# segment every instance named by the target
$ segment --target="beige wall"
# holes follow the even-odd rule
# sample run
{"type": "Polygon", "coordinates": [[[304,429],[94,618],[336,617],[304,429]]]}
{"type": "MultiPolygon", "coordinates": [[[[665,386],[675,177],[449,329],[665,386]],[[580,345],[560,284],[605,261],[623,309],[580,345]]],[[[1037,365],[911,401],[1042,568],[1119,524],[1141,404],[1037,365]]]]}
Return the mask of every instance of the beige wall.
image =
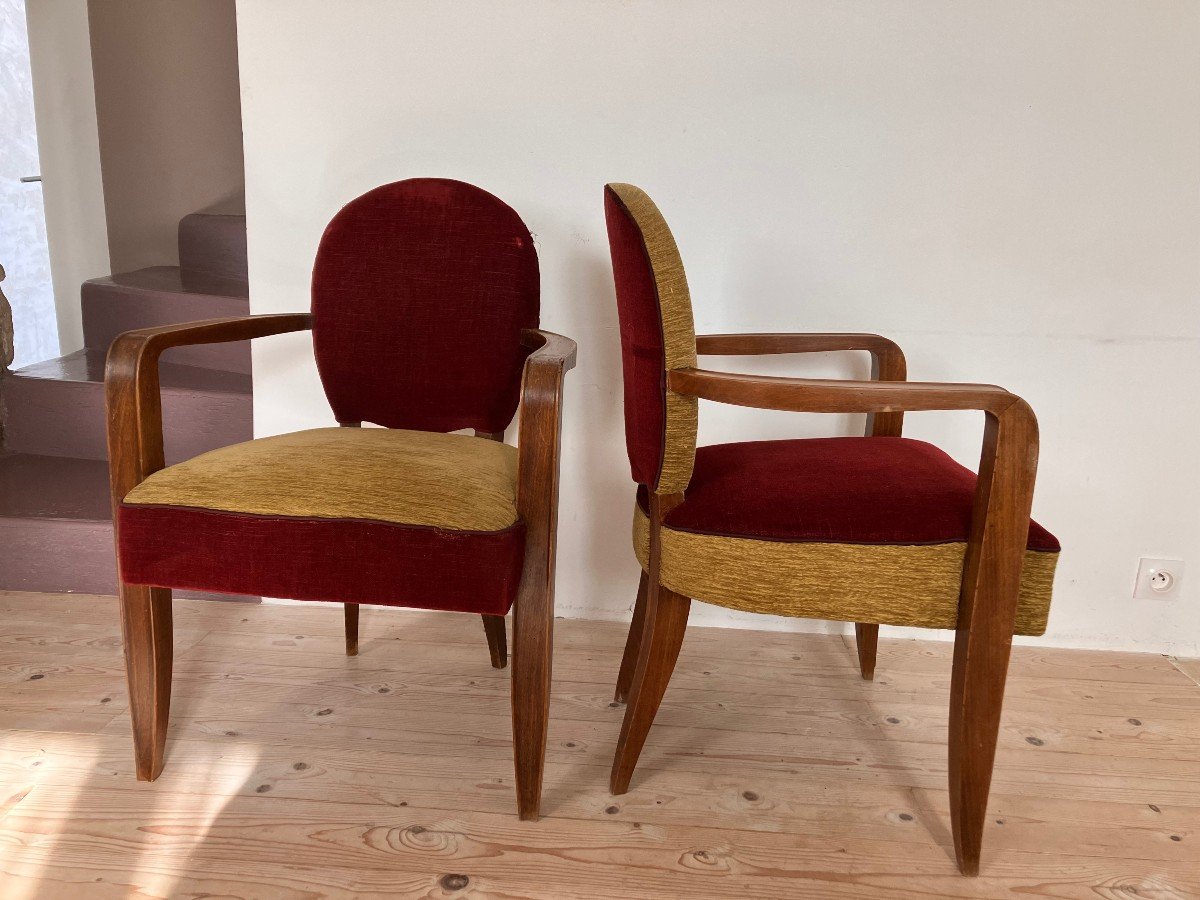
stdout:
{"type": "Polygon", "coordinates": [[[234,0],[88,0],[92,56],[110,254],[113,271],[177,263],[176,227],[182,215],[215,207],[221,211],[241,211],[244,181],[234,0]]]}
{"type": "MultiPolygon", "coordinates": [[[[514,205],[536,236],[542,271],[544,326],[580,340],[579,367],[567,376],[556,609],[560,615],[627,620],[638,582],[629,533],[634,495],[622,435],[619,341],[600,190],[607,180],[633,181],[650,191],[675,230],[691,282],[698,331],[880,331],[901,341],[913,380],[969,380],[999,383],[1027,397],[1040,417],[1043,446],[1034,514],[1064,542],[1047,643],[1196,654],[1200,648],[1200,570],[1175,600],[1135,601],[1130,595],[1138,556],[1184,557],[1200,567],[1200,482],[1193,473],[1200,432],[1200,203],[1200,3],[1113,0],[1010,0],[1003,2],[828,0],[617,2],[386,0],[239,0],[252,308],[257,313],[307,309],[312,258],[324,225],[343,203],[379,183],[412,176],[448,176],[478,183],[514,205]]],[[[331,423],[305,334],[254,343],[255,427],[260,435],[331,423]]],[[[862,417],[798,416],[703,404],[701,442],[862,432],[862,417]]],[[[973,467],[978,462],[981,416],[956,412],[907,415],[906,434],[936,442],[973,467]]],[[[730,369],[840,377],[865,374],[864,361],[821,355],[725,361],[730,369]]],[[[847,626],[750,616],[696,603],[694,624],[841,630],[847,626]]]]}

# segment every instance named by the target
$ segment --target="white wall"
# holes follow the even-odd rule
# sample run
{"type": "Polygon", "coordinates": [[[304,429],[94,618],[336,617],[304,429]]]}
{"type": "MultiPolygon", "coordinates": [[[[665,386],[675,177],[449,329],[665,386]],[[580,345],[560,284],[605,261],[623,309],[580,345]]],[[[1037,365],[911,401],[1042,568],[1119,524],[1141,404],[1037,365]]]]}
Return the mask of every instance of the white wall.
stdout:
{"type": "Polygon", "coordinates": [[[110,255],[114,273],[178,262],[178,222],[183,216],[200,211],[242,213],[243,167],[234,0],[90,0],[88,16],[110,255]]]}
{"type": "Polygon", "coordinates": [[[83,346],[80,292],[82,281],[109,274],[109,254],[100,163],[86,0],[36,0],[27,4],[28,32],[46,224],[61,351],[68,354],[83,346]]]}
{"type": "MultiPolygon", "coordinates": [[[[580,341],[580,367],[569,376],[561,503],[558,610],[566,616],[626,618],[637,582],[628,534],[633,494],[622,440],[617,328],[601,201],[605,181],[631,180],[655,196],[676,232],[692,282],[698,330],[873,330],[896,337],[907,350],[913,379],[997,382],[1027,397],[1041,418],[1043,444],[1035,513],[1064,543],[1049,643],[1197,653],[1200,632],[1200,483],[1195,476],[1200,384],[1200,6],[1190,2],[726,2],[354,2],[333,7],[320,0],[238,0],[252,304],[257,313],[306,308],[310,266],[323,225],[345,201],[380,183],[417,175],[450,176],[483,185],[515,206],[535,234],[543,267],[543,325],[580,341]],[[1130,600],[1134,567],[1140,555],[1186,556],[1194,570],[1178,602],[1130,600]]],[[[255,426],[263,434],[331,423],[304,336],[261,342],[255,352],[255,426]]],[[[703,407],[701,441],[858,432],[862,420],[703,407]]],[[[907,434],[935,441],[972,466],[978,460],[979,415],[910,414],[907,434]]],[[[866,362],[825,357],[729,362],[742,370],[863,376],[866,362]]],[[[698,605],[694,623],[840,631],[841,625],[745,616],[698,605]]]]}

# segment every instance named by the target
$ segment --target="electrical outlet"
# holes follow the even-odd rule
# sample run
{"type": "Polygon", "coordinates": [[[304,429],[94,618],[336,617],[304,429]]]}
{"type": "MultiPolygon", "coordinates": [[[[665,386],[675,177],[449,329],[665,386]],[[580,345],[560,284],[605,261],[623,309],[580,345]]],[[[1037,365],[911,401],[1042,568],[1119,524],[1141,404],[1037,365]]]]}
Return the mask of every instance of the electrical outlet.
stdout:
{"type": "Polygon", "coordinates": [[[1134,599],[1174,599],[1179,595],[1180,587],[1184,572],[1184,561],[1176,559],[1143,558],[1139,562],[1133,595],[1134,599]]]}

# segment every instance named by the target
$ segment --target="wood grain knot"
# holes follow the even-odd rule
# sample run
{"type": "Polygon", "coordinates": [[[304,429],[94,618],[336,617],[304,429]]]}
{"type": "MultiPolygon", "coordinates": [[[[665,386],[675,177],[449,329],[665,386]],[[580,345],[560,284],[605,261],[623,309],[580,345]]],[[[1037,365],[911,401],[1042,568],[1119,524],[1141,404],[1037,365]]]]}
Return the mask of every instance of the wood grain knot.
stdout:
{"type": "Polygon", "coordinates": [[[469,885],[470,881],[468,876],[461,874],[444,874],[439,879],[439,884],[443,889],[451,891],[457,891],[462,890],[469,885]]]}
{"type": "Polygon", "coordinates": [[[710,871],[729,871],[729,865],[726,856],[718,851],[699,849],[684,854],[681,860],[681,864],[688,869],[710,871]]]}

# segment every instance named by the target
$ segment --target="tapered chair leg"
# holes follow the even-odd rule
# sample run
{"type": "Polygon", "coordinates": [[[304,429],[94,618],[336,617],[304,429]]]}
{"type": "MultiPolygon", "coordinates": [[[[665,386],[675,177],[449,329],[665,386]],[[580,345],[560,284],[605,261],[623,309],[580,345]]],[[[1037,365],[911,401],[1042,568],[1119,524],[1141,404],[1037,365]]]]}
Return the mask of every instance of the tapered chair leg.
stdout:
{"type": "Polygon", "coordinates": [[[630,689],[628,702],[610,777],[610,790],[615,794],[625,793],[676,663],[686,628],[691,600],[660,585],[651,585],[648,593],[637,664],[630,689]]]}
{"type": "Polygon", "coordinates": [[[1038,448],[1036,420],[1025,402],[1017,400],[999,416],[989,413],[985,419],[984,439],[958,612],[950,693],[948,766],[952,831],[959,868],[964,875],[973,876],[979,873],[981,847],[1026,547],[1038,448]]]}
{"type": "Polygon", "coordinates": [[[879,626],[874,624],[855,623],[855,629],[857,652],[862,679],[869,681],[873,680],[876,663],[879,626]]]}
{"type": "Polygon", "coordinates": [[[357,656],[359,645],[359,605],[354,603],[344,603],[345,644],[347,656],[357,656]]]}
{"type": "Polygon", "coordinates": [[[519,819],[536,821],[540,814],[540,803],[549,715],[549,705],[552,671],[553,625],[553,602],[550,586],[539,585],[527,591],[523,589],[514,610],[512,668],[512,711],[516,785],[519,819]]]}
{"type": "Polygon", "coordinates": [[[497,615],[484,614],[481,616],[488,643],[491,661],[493,668],[502,669],[506,667],[508,656],[505,617],[497,615]]]}
{"type": "Polygon", "coordinates": [[[951,703],[949,719],[949,764],[950,812],[957,860],[963,875],[978,875],[986,811],[993,770],[1012,635],[994,641],[974,640],[965,629],[960,629],[956,636],[951,689],[951,703]]]}
{"type": "Polygon", "coordinates": [[[121,583],[119,589],[128,687],[134,744],[137,780],[152,781],[160,774],[163,766],[169,714],[173,659],[171,592],[167,589],[121,583]]]}
{"type": "Polygon", "coordinates": [[[631,624],[628,634],[615,691],[615,701],[622,704],[626,701],[633,679],[638,659],[642,632],[644,624],[645,611],[648,589],[648,575],[642,570],[631,624]]]}

